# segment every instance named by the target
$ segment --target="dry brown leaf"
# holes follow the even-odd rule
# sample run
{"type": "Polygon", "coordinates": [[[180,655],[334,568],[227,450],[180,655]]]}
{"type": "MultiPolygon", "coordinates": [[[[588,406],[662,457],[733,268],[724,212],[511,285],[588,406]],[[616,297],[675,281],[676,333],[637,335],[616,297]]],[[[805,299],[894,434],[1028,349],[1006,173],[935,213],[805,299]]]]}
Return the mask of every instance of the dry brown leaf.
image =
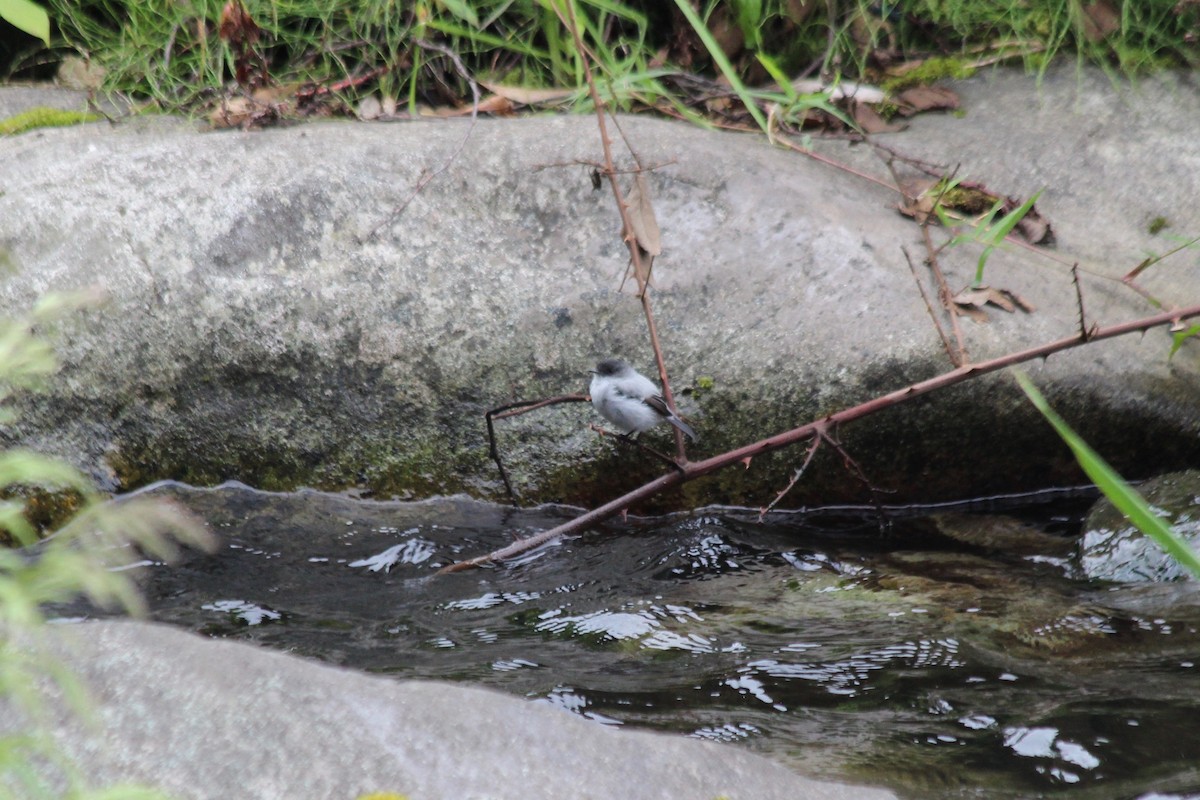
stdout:
{"type": "Polygon", "coordinates": [[[968,305],[956,305],[955,308],[959,315],[968,317],[978,324],[985,324],[990,322],[986,312],[980,308],[968,305]]]}
{"type": "Polygon", "coordinates": [[[1054,234],[1049,222],[1038,213],[1035,208],[1031,208],[1027,214],[1017,223],[1016,229],[1030,244],[1039,244],[1050,245],[1054,243],[1054,234]]]}
{"type": "Polygon", "coordinates": [[[884,119],[876,110],[866,103],[856,102],[852,108],[852,113],[855,123],[867,134],[896,132],[907,128],[906,124],[891,123],[884,119]]]}
{"type": "Polygon", "coordinates": [[[973,288],[969,287],[964,289],[954,296],[953,300],[957,305],[962,306],[981,307],[989,301],[990,288],[986,287],[973,288]]]}
{"type": "Polygon", "coordinates": [[[798,24],[803,22],[813,13],[819,9],[824,10],[824,6],[815,0],[785,0],[784,7],[784,15],[793,22],[798,24]]]}
{"type": "Polygon", "coordinates": [[[910,201],[905,200],[898,204],[897,208],[902,214],[914,218],[918,224],[924,224],[933,212],[934,206],[934,201],[932,197],[925,195],[921,195],[910,201]]]}
{"type": "Polygon", "coordinates": [[[254,112],[254,105],[249,98],[239,96],[222,100],[221,104],[210,114],[209,120],[214,128],[226,128],[239,127],[250,120],[254,112]]]}
{"type": "Polygon", "coordinates": [[[980,323],[988,321],[984,308],[988,305],[996,306],[1009,313],[1019,310],[1031,314],[1036,308],[1011,290],[982,286],[965,288],[952,298],[958,312],[980,323]]]}
{"type": "Polygon", "coordinates": [[[564,88],[541,89],[500,85],[495,83],[479,82],[487,89],[497,95],[508,100],[514,105],[537,105],[558,103],[572,96],[576,90],[564,88]]]}
{"type": "Polygon", "coordinates": [[[662,253],[660,232],[653,207],[650,190],[644,174],[639,172],[635,175],[634,182],[626,197],[629,222],[638,245],[653,257],[662,253]]]}
{"type": "MultiPolygon", "coordinates": [[[[961,181],[935,199],[952,216],[965,219],[973,218],[977,221],[994,208],[998,201],[1003,201],[997,217],[1008,214],[1023,205],[1025,200],[998,195],[979,182],[961,181]]],[[[1053,229],[1047,219],[1043,217],[1034,204],[1016,224],[1015,231],[1032,244],[1053,245],[1055,240],[1053,229]]],[[[914,188],[903,187],[907,196],[915,196],[914,188]]],[[[935,184],[931,181],[919,191],[927,192],[935,184]]],[[[902,212],[914,215],[901,207],[902,212]]]]}
{"type": "MultiPolygon", "coordinates": [[[[219,106],[213,110],[209,117],[210,124],[215,128],[247,127],[277,120],[291,112],[290,94],[285,93],[285,87],[271,87],[257,90],[249,97],[242,95],[223,98],[219,106]]],[[[289,90],[294,92],[294,86],[289,90]]]]}
{"type": "Polygon", "coordinates": [[[420,115],[447,118],[469,116],[473,113],[492,114],[499,116],[507,116],[513,114],[515,110],[513,103],[506,98],[496,95],[490,95],[480,101],[477,107],[472,105],[460,106],[441,106],[433,108],[419,108],[420,115]]]}
{"type": "Polygon", "coordinates": [[[959,99],[957,94],[951,90],[944,87],[934,86],[914,86],[899,93],[893,99],[898,108],[898,113],[904,116],[911,116],[928,110],[951,110],[959,107],[959,99]]]}
{"type": "Polygon", "coordinates": [[[732,58],[741,52],[745,43],[744,34],[734,18],[727,4],[718,4],[714,8],[707,21],[710,34],[727,57],[732,58]]]}
{"type": "Polygon", "coordinates": [[[1090,42],[1098,42],[1121,28],[1121,12],[1106,0],[1098,0],[1080,6],[1083,34],[1090,42]]]}
{"type": "MultiPolygon", "coordinates": [[[[510,116],[515,113],[515,105],[510,99],[501,95],[492,95],[482,100],[478,105],[477,112],[492,114],[499,116],[510,116]]],[[[473,112],[471,108],[463,108],[463,115],[468,115],[473,112]]]]}
{"type": "Polygon", "coordinates": [[[934,206],[934,197],[929,194],[929,190],[936,184],[935,180],[923,178],[902,181],[900,188],[904,199],[896,208],[903,214],[914,218],[919,224],[923,224],[933,212],[934,206]]]}

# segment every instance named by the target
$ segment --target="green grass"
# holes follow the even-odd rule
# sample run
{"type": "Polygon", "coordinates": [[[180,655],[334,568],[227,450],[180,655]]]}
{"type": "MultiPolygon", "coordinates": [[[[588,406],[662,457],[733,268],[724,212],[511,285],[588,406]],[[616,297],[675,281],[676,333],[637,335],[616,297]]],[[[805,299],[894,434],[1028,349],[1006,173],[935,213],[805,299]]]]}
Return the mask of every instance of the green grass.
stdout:
{"type": "MultiPolygon", "coordinates": [[[[390,96],[409,109],[461,103],[470,97],[468,84],[444,55],[421,47],[419,40],[434,41],[455,51],[476,79],[534,87],[579,87],[582,82],[582,57],[559,12],[572,1],[585,45],[596,60],[601,81],[618,107],[658,107],[684,115],[697,105],[693,89],[668,77],[681,71],[711,81],[721,78],[743,99],[772,82],[772,74],[796,77],[804,73],[880,82],[889,79],[880,64],[936,56],[969,61],[1003,47],[1033,69],[1042,69],[1054,54],[1070,54],[1128,74],[1164,67],[1200,65],[1198,46],[1186,40],[1200,21],[1200,7],[1188,5],[1175,14],[1176,0],[1143,0],[1121,3],[1111,31],[1101,38],[1089,38],[1081,0],[1027,0],[1021,4],[994,0],[930,0],[799,4],[776,0],[702,0],[697,7],[684,0],[668,3],[624,0],[365,0],[245,0],[246,8],[263,32],[258,48],[275,84],[330,86],[379,71],[383,73],[333,92],[335,102],[348,107],[368,93],[390,96]]],[[[52,52],[32,58],[32,62],[76,52],[108,69],[105,90],[133,96],[169,110],[203,108],[230,88],[234,57],[217,33],[224,0],[45,0],[54,32],[52,52]]],[[[755,103],[747,104],[755,124],[766,125],[755,103]]],[[[586,110],[588,101],[581,92],[576,108],[586,110]]]]}

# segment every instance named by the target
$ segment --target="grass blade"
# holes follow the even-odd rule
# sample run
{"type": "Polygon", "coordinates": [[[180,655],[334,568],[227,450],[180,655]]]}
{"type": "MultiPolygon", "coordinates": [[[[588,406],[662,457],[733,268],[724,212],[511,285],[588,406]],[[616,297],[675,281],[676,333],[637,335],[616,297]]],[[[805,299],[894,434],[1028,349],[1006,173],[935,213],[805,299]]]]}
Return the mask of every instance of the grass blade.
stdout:
{"type": "Polygon", "coordinates": [[[732,88],[763,132],[768,132],[768,124],[747,88],[742,82],[736,71],[695,9],[688,0],[675,0],[677,6],[704,44],[710,55],[730,84],[732,88]]]}
{"type": "Polygon", "coordinates": [[[1177,534],[1156,515],[1144,499],[1131,487],[1053,410],[1040,392],[1025,373],[1014,369],[1014,374],[1022,389],[1037,409],[1042,413],[1073,452],[1080,465],[1088,476],[1121,513],[1125,515],[1139,530],[1152,539],[1170,556],[1200,580],[1200,558],[1184,539],[1177,534]]]}

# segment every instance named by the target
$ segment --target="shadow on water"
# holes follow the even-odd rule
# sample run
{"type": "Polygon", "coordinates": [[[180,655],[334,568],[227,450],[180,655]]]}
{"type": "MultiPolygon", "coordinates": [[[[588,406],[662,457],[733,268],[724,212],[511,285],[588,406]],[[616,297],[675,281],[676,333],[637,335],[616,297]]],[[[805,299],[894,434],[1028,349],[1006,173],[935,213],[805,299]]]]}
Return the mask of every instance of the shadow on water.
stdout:
{"type": "Polygon", "coordinates": [[[368,502],[319,493],[269,494],[233,484],[206,491],[168,483],[152,492],[175,498],[204,518],[222,542],[214,555],[190,553],[174,565],[151,564],[140,571],[153,618],[213,636],[251,640],[312,658],[394,677],[469,681],[540,700],[604,723],[669,730],[757,749],[810,774],[882,783],[910,797],[1195,797],[1200,790],[1200,588],[1195,583],[1108,586],[1078,579],[1069,556],[1080,504],[1019,509],[1007,515],[899,516],[885,528],[863,512],[776,515],[763,525],[748,510],[707,510],[684,516],[616,522],[491,569],[434,577],[438,568],[564,521],[577,512],[558,508],[519,510],[457,498],[415,503],[368,502]]]}

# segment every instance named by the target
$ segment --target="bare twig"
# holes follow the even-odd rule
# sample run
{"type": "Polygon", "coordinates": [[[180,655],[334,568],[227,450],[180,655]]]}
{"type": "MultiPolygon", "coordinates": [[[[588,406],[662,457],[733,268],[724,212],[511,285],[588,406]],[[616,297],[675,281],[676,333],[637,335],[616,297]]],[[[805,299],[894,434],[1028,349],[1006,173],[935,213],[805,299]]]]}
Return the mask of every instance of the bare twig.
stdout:
{"type": "Polygon", "coordinates": [[[881,528],[886,524],[886,514],[880,496],[887,492],[871,481],[859,463],[848,452],[837,437],[830,433],[829,425],[817,431],[818,437],[823,440],[837,451],[842,458],[844,468],[853,476],[868,490],[872,505],[876,510],[880,523],[881,528]]]}
{"type": "MultiPolygon", "coordinates": [[[[969,356],[965,343],[952,293],[941,269],[938,259],[939,249],[934,245],[929,228],[931,214],[918,221],[923,240],[927,253],[927,263],[936,281],[939,299],[949,316],[956,345],[956,349],[950,354],[951,361],[957,368],[969,363],[969,356]]],[[[934,200],[934,209],[940,201],[957,171],[957,166],[949,177],[942,182],[942,189],[934,200]]],[[[909,198],[907,194],[902,192],[908,202],[915,202],[916,198],[909,198]]],[[[897,178],[897,186],[901,185],[897,178]]],[[[892,168],[891,161],[888,168],[892,168]]]]}
{"type": "Polygon", "coordinates": [[[1168,306],[1160,302],[1144,289],[1133,281],[1134,279],[1151,266],[1171,256],[1200,242],[1200,236],[1183,243],[1159,256],[1151,256],[1141,262],[1132,270],[1120,279],[1122,283],[1143,297],[1153,305],[1160,308],[1167,308],[1168,306]]]}
{"type": "Polygon", "coordinates": [[[478,118],[478,111],[480,100],[479,86],[470,74],[457,54],[449,48],[442,45],[417,38],[413,40],[414,44],[426,49],[438,51],[449,57],[462,78],[468,82],[472,90],[473,100],[470,126],[457,146],[445,161],[436,169],[421,176],[409,196],[396,207],[388,217],[377,225],[363,240],[373,239],[383,228],[393,223],[425,187],[435,178],[446,170],[456,160],[463,150],[472,133],[478,118]]]}
{"type": "Polygon", "coordinates": [[[760,509],[758,521],[762,522],[767,514],[771,512],[775,507],[792,489],[807,470],[819,449],[824,436],[818,435],[813,437],[802,465],[795,471],[787,484],[766,507],[760,509]]]}
{"type": "MultiPolygon", "coordinates": [[[[591,67],[592,59],[585,47],[579,32],[573,4],[566,3],[566,16],[556,3],[555,11],[570,31],[580,52],[585,54],[582,63],[585,78],[596,114],[604,158],[604,173],[613,192],[622,222],[622,235],[629,251],[650,339],[658,369],[663,398],[668,408],[675,414],[676,407],[647,289],[650,265],[643,263],[643,251],[637,240],[630,217],[628,205],[617,181],[612,179],[615,172],[611,141],[606,124],[607,109],[599,94],[591,67]]],[[[673,428],[679,463],[685,463],[687,459],[685,438],[679,430],[673,428]]],[[[637,163],[641,166],[640,157],[630,148],[637,163]]]]}
{"type": "Polygon", "coordinates": [[[900,247],[905,257],[919,292],[924,302],[928,312],[942,342],[945,350],[953,365],[958,366],[955,357],[955,352],[937,315],[924,288],[911,256],[905,246],[900,247]]]}
{"type": "Polygon", "coordinates": [[[551,405],[569,402],[586,402],[591,399],[586,395],[573,394],[532,401],[521,401],[494,408],[485,413],[485,417],[489,441],[489,454],[496,463],[512,505],[518,505],[518,499],[502,461],[496,441],[494,421],[520,415],[551,405]]]}
{"type": "Polygon", "coordinates": [[[1093,331],[1089,331],[1086,322],[1086,313],[1081,284],[1079,278],[1079,272],[1078,265],[1074,264],[1071,270],[1073,286],[1076,294],[1079,316],[1079,334],[1082,341],[1089,341],[1095,328],[1093,325],[1093,331]]]}
{"type": "Polygon", "coordinates": [[[374,69],[360,75],[347,78],[329,85],[309,86],[296,91],[295,96],[298,102],[306,102],[327,94],[331,94],[356,87],[382,76],[393,70],[393,65],[386,65],[374,69]]]}
{"type": "MultiPolygon", "coordinates": [[[[839,426],[915,399],[935,391],[1017,364],[1041,358],[1086,344],[1076,334],[1068,337],[974,364],[965,365],[791,430],[701,461],[686,463],[677,471],[666,474],[628,493],[561,525],[487,554],[445,567],[438,574],[455,572],[510,558],[558,538],[584,530],[670,488],[711,473],[817,436],[823,426],[839,426]]],[[[1098,341],[1171,324],[1178,320],[1200,316],[1200,304],[1106,327],[1095,328],[1089,341],[1098,341]]]]}

